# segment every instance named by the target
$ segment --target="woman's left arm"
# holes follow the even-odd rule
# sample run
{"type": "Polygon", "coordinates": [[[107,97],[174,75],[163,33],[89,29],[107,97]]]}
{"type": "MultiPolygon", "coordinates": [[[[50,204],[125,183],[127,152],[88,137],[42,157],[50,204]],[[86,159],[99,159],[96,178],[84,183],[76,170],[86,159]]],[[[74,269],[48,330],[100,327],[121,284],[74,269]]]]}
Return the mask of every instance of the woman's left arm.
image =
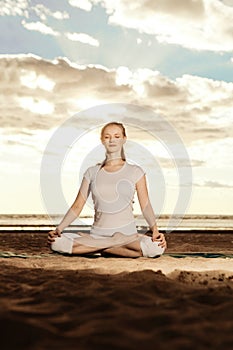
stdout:
{"type": "Polygon", "coordinates": [[[166,248],[166,243],[165,236],[161,233],[158,231],[155,214],[150,201],[147,187],[146,178],[144,174],[136,184],[136,189],[139,202],[142,213],[150,228],[152,232],[152,240],[155,241],[160,241],[159,245],[163,247],[164,248],[166,248]]]}

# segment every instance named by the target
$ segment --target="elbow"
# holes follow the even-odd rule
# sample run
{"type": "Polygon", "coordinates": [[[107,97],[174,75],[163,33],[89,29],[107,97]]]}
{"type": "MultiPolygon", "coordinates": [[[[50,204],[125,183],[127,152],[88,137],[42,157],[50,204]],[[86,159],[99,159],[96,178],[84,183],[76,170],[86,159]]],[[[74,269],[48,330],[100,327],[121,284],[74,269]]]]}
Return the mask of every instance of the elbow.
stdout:
{"type": "Polygon", "coordinates": [[[79,206],[74,204],[73,206],[72,204],[71,210],[74,216],[75,214],[76,217],[80,214],[81,210],[79,206]]]}

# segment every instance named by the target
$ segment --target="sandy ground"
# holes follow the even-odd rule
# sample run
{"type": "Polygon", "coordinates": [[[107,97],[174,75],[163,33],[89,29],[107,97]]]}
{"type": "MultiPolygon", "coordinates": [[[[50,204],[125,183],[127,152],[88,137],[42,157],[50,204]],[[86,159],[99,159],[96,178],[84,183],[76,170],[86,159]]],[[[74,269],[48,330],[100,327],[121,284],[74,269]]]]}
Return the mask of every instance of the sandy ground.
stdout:
{"type": "Polygon", "coordinates": [[[1,236],[0,251],[7,253],[0,260],[0,309],[1,349],[142,349],[224,349],[233,349],[233,258],[211,258],[195,257],[177,258],[167,255],[154,259],[139,258],[135,259],[93,256],[88,257],[66,256],[50,253],[49,248],[34,241],[30,246],[26,245],[24,235],[19,239],[1,236]]]}

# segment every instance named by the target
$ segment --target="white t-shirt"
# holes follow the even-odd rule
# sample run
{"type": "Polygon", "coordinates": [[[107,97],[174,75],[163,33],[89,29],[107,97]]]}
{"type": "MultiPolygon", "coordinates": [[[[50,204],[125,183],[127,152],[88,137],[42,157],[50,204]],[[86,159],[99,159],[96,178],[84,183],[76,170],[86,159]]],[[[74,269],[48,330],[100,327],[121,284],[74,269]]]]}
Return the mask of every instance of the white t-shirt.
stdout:
{"type": "Polygon", "coordinates": [[[89,192],[91,190],[95,213],[94,220],[90,233],[105,236],[111,236],[116,232],[120,232],[129,235],[137,232],[136,225],[133,213],[133,200],[135,192],[135,186],[137,182],[145,173],[142,168],[136,165],[125,162],[123,166],[117,171],[113,172],[109,172],[99,165],[89,167],[84,174],[84,178],[88,181],[89,187],[89,192]]]}

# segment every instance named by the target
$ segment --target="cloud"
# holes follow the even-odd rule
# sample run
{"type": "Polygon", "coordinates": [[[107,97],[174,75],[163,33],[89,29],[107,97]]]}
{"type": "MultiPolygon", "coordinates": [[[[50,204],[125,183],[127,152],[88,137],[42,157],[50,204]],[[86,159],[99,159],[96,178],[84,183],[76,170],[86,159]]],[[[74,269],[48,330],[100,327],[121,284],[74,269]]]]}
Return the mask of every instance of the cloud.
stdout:
{"type": "MultiPolygon", "coordinates": [[[[143,69],[132,71],[125,67],[110,70],[104,67],[91,65],[78,65],[60,57],[52,61],[31,55],[0,55],[0,73],[1,77],[0,94],[0,136],[1,148],[3,155],[1,160],[2,164],[3,174],[27,174],[38,171],[41,158],[47,144],[55,130],[70,117],[78,113],[67,129],[84,132],[99,126],[111,118],[121,118],[129,130],[133,126],[137,133],[128,133],[129,139],[133,140],[142,147],[147,148],[161,168],[168,185],[174,189],[178,186],[177,167],[187,169],[187,159],[181,154],[180,149],[171,143],[173,152],[171,155],[163,142],[159,138],[164,124],[160,122],[164,120],[169,122],[172,130],[176,131],[180,136],[190,159],[194,177],[194,182],[202,186],[201,191],[211,191],[212,187],[228,193],[232,182],[233,147],[232,126],[232,121],[224,119],[224,126],[221,125],[221,118],[232,109],[232,97],[233,89],[232,84],[219,81],[184,75],[178,79],[172,80],[164,76],[160,72],[147,69],[143,69]],[[111,112],[106,115],[95,108],[99,103],[103,104],[124,103],[128,105],[124,108],[114,106],[111,112]],[[219,124],[211,123],[216,113],[218,109],[219,124]],[[146,137],[142,136],[141,129],[145,130],[146,137]],[[156,113],[160,115],[161,119],[156,119],[156,113]],[[150,134],[155,136],[149,140],[150,134]],[[206,118],[202,122],[200,117],[206,118]]],[[[63,145],[61,139],[61,144],[51,152],[55,162],[59,147],[71,147],[70,143],[63,145]]],[[[189,189],[191,179],[181,184],[189,189]]],[[[80,148],[80,152],[84,157],[85,149],[80,148]]],[[[142,165],[146,162],[142,156],[142,165]]],[[[77,156],[77,164],[81,159],[77,156]]],[[[73,174],[77,171],[74,166],[73,174]]]]}
{"type": "Polygon", "coordinates": [[[85,33],[72,33],[68,32],[64,34],[69,40],[73,41],[77,41],[84,44],[88,44],[89,45],[98,47],[99,45],[99,41],[91,36],[85,33]]]}
{"type": "Polygon", "coordinates": [[[0,16],[23,16],[27,18],[29,17],[29,15],[28,8],[30,7],[29,2],[28,0],[6,0],[1,2],[0,12],[0,16]]]}
{"type": "Polygon", "coordinates": [[[233,188],[233,185],[226,184],[217,182],[218,181],[206,181],[204,185],[205,187],[218,188],[233,188]]]}
{"type": "MultiPolygon", "coordinates": [[[[51,61],[42,59],[36,56],[28,55],[1,55],[0,62],[1,86],[0,90],[1,114],[0,112],[1,125],[16,128],[24,126],[25,128],[46,130],[55,126],[79,111],[99,104],[119,102],[147,107],[167,119],[182,136],[185,143],[190,144],[199,140],[209,142],[218,139],[232,137],[232,113],[233,103],[232,99],[233,89],[233,84],[194,76],[186,75],[174,80],[162,75],[157,71],[146,69],[139,69],[132,71],[125,67],[110,70],[100,66],[88,65],[79,66],[61,58],[51,61]]],[[[150,129],[158,129],[158,123],[151,120],[144,120],[150,124],[150,129]]],[[[135,124],[138,118],[145,119],[149,116],[138,116],[135,111],[135,124]]],[[[199,155],[193,159],[201,159],[199,155]]]]}
{"type": "MultiPolygon", "coordinates": [[[[159,43],[167,43],[181,46],[193,50],[221,52],[232,52],[233,48],[232,34],[233,30],[233,15],[232,0],[221,1],[217,0],[155,0],[151,1],[139,0],[131,2],[127,0],[68,0],[69,5],[87,11],[91,11],[94,5],[99,5],[104,7],[109,18],[108,22],[112,25],[116,25],[137,30],[140,33],[145,33],[154,36],[159,43]]],[[[65,11],[53,11],[42,4],[31,6],[30,1],[26,0],[6,0],[2,5],[0,11],[0,15],[5,16],[21,16],[33,20],[29,23],[23,22],[25,28],[57,36],[58,33],[46,25],[39,24],[46,21],[48,16],[60,20],[69,19],[69,13],[65,11]],[[35,16],[39,17],[40,21],[35,21],[35,16]]],[[[98,42],[92,41],[91,45],[98,46],[98,42]]],[[[152,42],[148,40],[148,47],[152,42]]],[[[81,38],[82,42],[88,39],[81,38]]]]}
{"type": "Polygon", "coordinates": [[[0,16],[18,16],[26,18],[28,20],[32,19],[31,18],[35,19],[35,16],[39,17],[40,21],[26,22],[24,18],[21,22],[22,25],[25,29],[40,32],[40,33],[55,36],[60,36],[60,33],[56,31],[48,25],[44,23],[47,19],[48,16],[60,20],[69,19],[69,14],[65,11],[56,11],[54,12],[42,4],[38,4],[35,6],[30,6],[30,1],[26,0],[6,0],[2,6],[1,4],[0,12],[0,16]]]}
{"type": "Polygon", "coordinates": [[[35,15],[39,17],[42,21],[46,20],[47,16],[49,16],[55,18],[59,20],[63,19],[67,19],[69,18],[69,14],[65,11],[56,11],[54,12],[42,4],[38,4],[35,6],[29,6],[31,5],[31,1],[27,0],[5,0],[2,5],[1,3],[0,12],[0,16],[19,16],[28,18],[32,15],[35,15]]]}
{"type": "Polygon", "coordinates": [[[226,169],[232,167],[233,161],[233,155],[232,151],[233,147],[233,137],[220,138],[218,133],[216,131],[216,138],[213,140],[204,140],[198,139],[191,144],[188,148],[188,152],[191,158],[200,160],[204,162],[204,163],[208,163],[209,167],[214,170],[211,175],[212,175],[212,180],[216,180],[216,175],[219,169],[224,169],[224,174],[225,178],[229,178],[232,183],[232,173],[226,169]]]}
{"type": "Polygon", "coordinates": [[[140,0],[131,3],[127,0],[111,1],[113,0],[93,0],[92,3],[99,3],[106,8],[106,11],[109,15],[109,24],[118,25],[128,28],[132,28],[144,33],[155,35],[156,39],[161,43],[175,44],[189,49],[200,50],[206,50],[220,52],[231,52],[233,48],[232,34],[233,30],[233,9],[219,0],[185,0],[158,0],[148,1],[140,0]]]}
{"type": "Polygon", "coordinates": [[[233,7],[233,0],[222,0],[223,3],[228,6],[233,7]]]}
{"type": "Polygon", "coordinates": [[[22,85],[32,89],[41,89],[47,91],[52,91],[54,87],[55,84],[53,80],[49,79],[43,74],[38,74],[38,75],[32,70],[28,70],[26,69],[21,71],[20,81],[22,85]]]}
{"type": "Polygon", "coordinates": [[[201,184],[197,183],[192,184],[197,187],[202,187],[219,188],[233,188],[233,185],[225,184],[227,183],[222,183],[215,181],[205,181],[205,182],[201,184]]]}
{"type": "Polygon", "coordinates": [[[60,36],[60,33],[56,31],[55,31],[50,27],[43,23],[38,21],[36,22],[26,22],[25,20],[21,20],[23,21],[21,22],[24,28],[28,30],[37,31],[43,34],[48,35],[56,36],[60,36]]]}
{"type": "Polygon", "coordinates": [[[71,6],[79,8],[86,11],[91,11],[92,7],[92,2],[88,0],[68,0],[68,2],[71,6]]]}
{"type": "Polygon", "coordinates": [[[66,19],[70,18],[69,17],[69,15],[66,11],[60,12],[62,11],[56,11],[54,12],[52,11],[48,8],[42,4],[37,4],[36,6],[32,6],[30,9],[30,11],[34,12],[42,21],[46,20],[47,16],[49,16],[59,20],[66,19]]]}
{"type": "Polygon", "coordinates": [[[54,105],[48,101],[44,99],[35,99],[31,97],[27,96],[29,97],[20,97],[18,98],[20,107],[23,109],[31,111],[33,113],[35,113],[41,115],[48,115],[53,113],[54,111],[54,105]]]}

